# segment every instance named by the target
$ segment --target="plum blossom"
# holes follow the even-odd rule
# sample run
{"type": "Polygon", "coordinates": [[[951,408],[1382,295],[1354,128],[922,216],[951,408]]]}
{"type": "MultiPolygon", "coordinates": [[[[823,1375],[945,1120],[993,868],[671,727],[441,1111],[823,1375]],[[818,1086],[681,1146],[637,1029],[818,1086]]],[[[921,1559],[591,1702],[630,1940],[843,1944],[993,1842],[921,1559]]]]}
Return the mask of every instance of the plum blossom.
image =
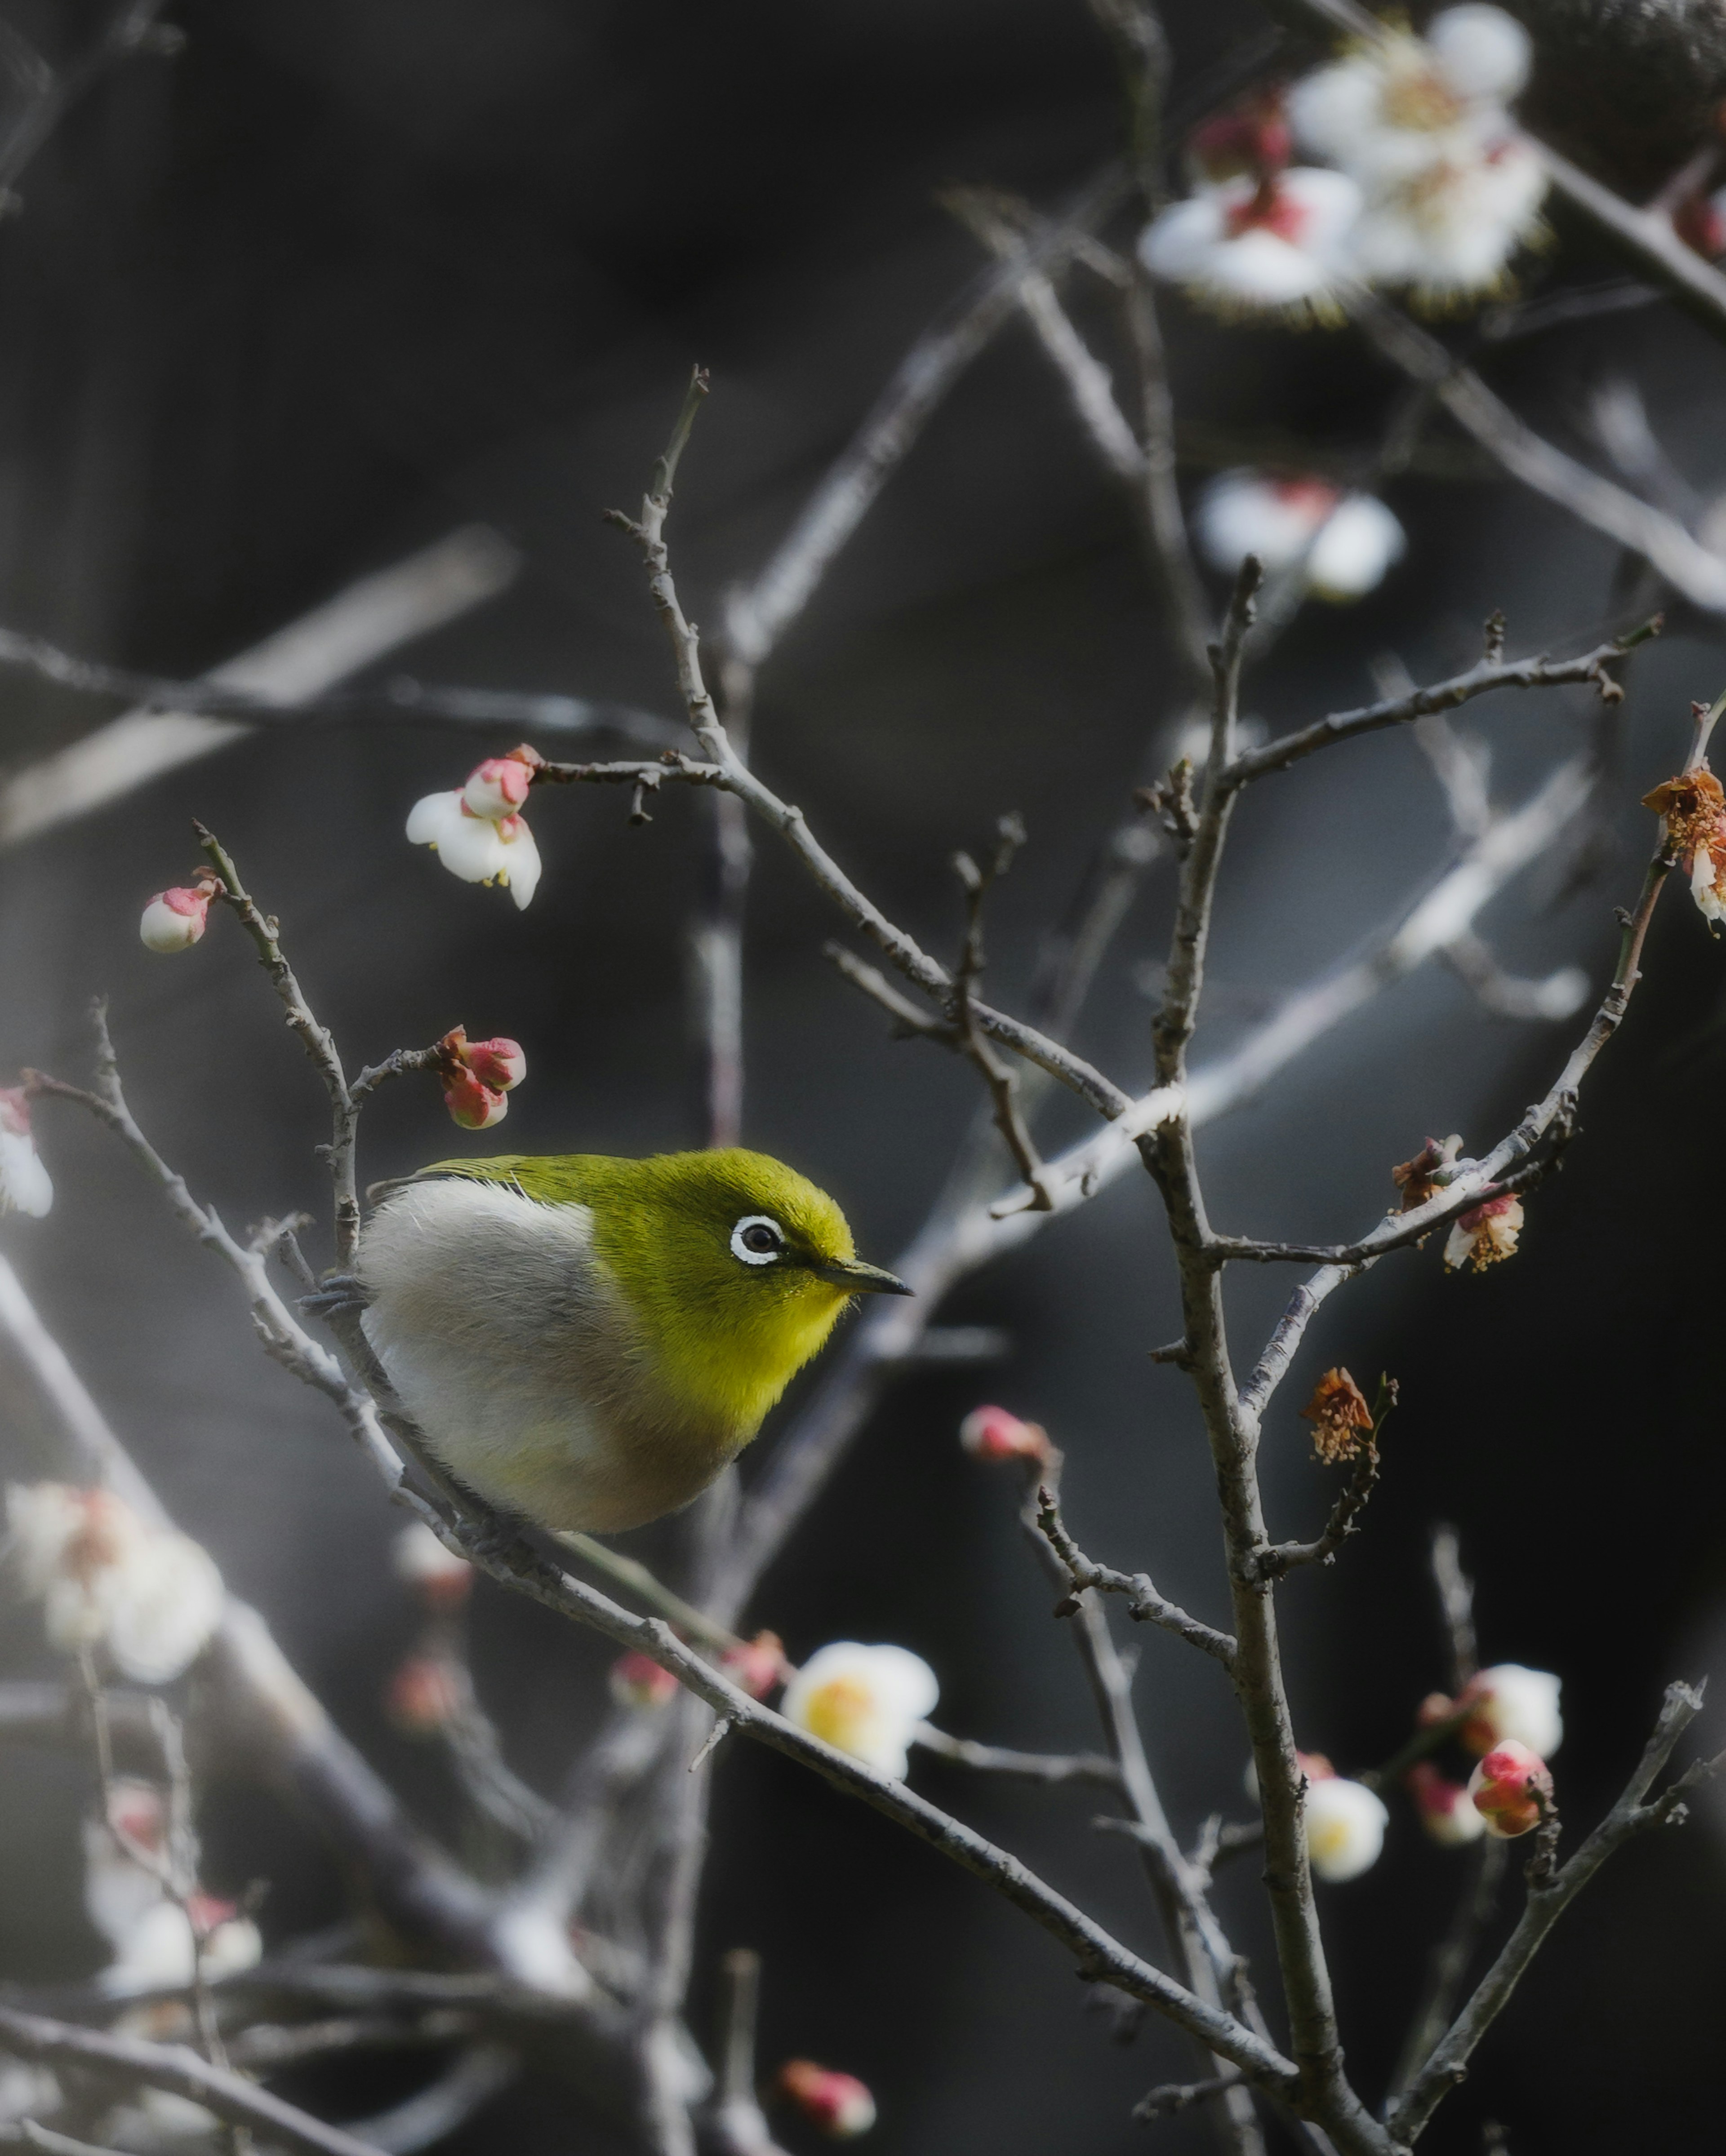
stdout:
{"type": "Polygon", "coordinates": [[[1691,195],[1677,206],[1672,215],[1673,228],[1677,237],[1698,253],[1712,260],[1726,254],[1726,187],[1705,195],[1691,195]]]}
{"type": "Polygon", "coordinates": [[[645,1654],[631,1650],[614,1662],[608,1678],[613,1698],[620,1705],[636,1707],[663,1707],[676,1696],[680,1685],[673,1674],[645,1654]]]}
{"type": "Polygon", "coordinates": [[[471,1563],[449,1548],[423,1521],[415,1521],[403,1528],[395,1537],[393,1551],[393,1568],[398,1578],[412,1588],[431,1609],[441,1611],[460,1607],[470,1594],[474,1575],[471,1563]]]}
{"type": "Polygon", "coordinates": [[[177,1851],[170,1846],[168,1810],[162,1793],[150,1783],[123,1777],[110,1786],[105,1819],[87,1820],[84,1825],[85,1907],[92,1925],[108,1942],[113,1958],[96,1980],[107,1996],[118,1997],[188,1984],[200,1965],[207,1976],[218,1978],[251,1968],[261,1957],[262,1943],[255,1925],[231,1903],[199,1892],[170,1891],[177,1873],[195,1875],[196,1846],[177,1851]]]}
{"type": "Polygon", "coordinates": [[[1205,189],[1159,212],[1138,241],[1140,258],[1153,275],[1183,287],[1194,300],[1226,314],[1280,313],[1318,319],[1335,318],[1348,272],[1347,240],[1363,201],[1358,183],[1344,173],[1316,167],[1297,167],[1255,178],[1251,173],[1205,189]]]}
{"type": "Polygon", "coordinates": [[[394,1671],[386,1689],[384,1702],[387,1717],[398,1732],[414,1738],[434,1735],[456,1723],[469,1702],[469,1689],[462,1667],[445,1656],[420,1653],[406,1658],[394,1671]]]}
{"type": "Polygon", "coordinates": [[[1539,237],[1547,180],[1539,157],[1523,138],[1508,134],[1477,151],[1436,162],[1369,200],[1352,235],[1354,254],[1361,275],[1380,285],[1411,288],[1427,305],[1442,308],[1491,290],[1499,283],[1514,249],[1539,237]]]}
{"type": "Polygon", "coordinates": [[[1045,1430],[1039,1424],[1025,1421],[1000,1406],[982,1405],[970,1412],[960,1424],[959,1437],[962,1447],[970,1457],[985,1461],[1017,1458],[1047,1465],[1053,1451],[1045,1430]]]}
{"type": "Polygon", "coordinates": [[[1506,107],[1528,80],[1531,49],[1526,32],[1510,16],[1493,7],[1468,3],[1435,17],[1424,39],[1398,31],[1359,46],[1292,86],[1287,108],[1297,140],[1351,176],[1364,191],[1364,209],[1350,238],[1357,274],[1379,283],[1407,286],[1428,300],[1445,305],[1488,290],[1498,283],[1515,248],[1537,236],[1547,178],[1539,155],[1519,134],[1506,107]]]}
{"type": "Polygon", "coordinates": [[[1369,1440],[1374,1422],[1371,1409],[1355,1381],[1346,1369],[1336,1367],[1324,1373],[1300,1415],[1313,1424],[1313,1440],[1316,1455],[1327,1465],[1354,1458],[1369,1440]],[[1363,1430],[1369,1434],[1364,1441],[1360,1435],[1363,1430]]]}
{"type": "Polygon", "coordinates": [[[459,1127],[471,1129],[488,1129],[503,1119],[507,1111],[506,1093],[521,1082],[526,1075],[526,1055],[518,1042],[504,1037],[470,1043],[464,1027],[453,1028],[437,1045],[438,1069],[447,1111],[459,1127]]]}
{"type": "Polygon", "coordinates": [[[1513,1255],[1525,1217],[1520,1199],[1512,1194],[1491,1199],[1459,1215],[1451,1228],[1442,1254],[1446,1270],[1455,1270],[1470,1264],[1478,1272],[1513,1255]]]}
{"type": "Polygon", "coordinates": [[[804,2060],[790,2060],[781,2067],[777,2080],[779,2092],[829,2138],[850,2138],[867,2132],[876,2123],[876,2107],[870,2089],[856,2077],[804,2060]]]}
{"type": "Polygon", "coordinates": [[[1315,596],[1338,604],[1358,599],[1375,588],[1406,549],[1406,535],[1393,511],[1371,495],[1344,491],[1312,476],[1281,477],[1246,469],[1234,469],[1218,475],[1202,492],[1195,511],[1194,530],[1199,550],[1211,566],[1231,576],[1248,554],[1255,555],[1272,574],[1301,567],[1308,590],[1315,596]]]}
{"type": "Polygon", "coordinates": [[[1508,13],[1487,5],[1465,5],[1436,16],[1424,38],[1397,31],[1354,46],[1337,60],[1297,81],[1287,95],[1287,110],[1297,141],[1370,186],[1408,180],[1441,162],[1477,154],[1508,128],[1507,106],[1527,83],[1532,49],[1526,33],[1508,13]]]}
{"type": "Polygon", "coordinates": [[[1194,186],[1215,185],[1245,174],[1257,177],[1282,171],[1290,164],[1293,145],[1283,90],[1277,88],[1250,95],[1213,116],[1189,133],[1183,149],[1194,186]]]}
{"type": "Polygon", "coordinates": [[[729,1680],[754,1700],[763,1700],[787,1678],[787,1666],[781,1638],[771,1631],[764,1630],[748,1641],[742,1641],[722,1654],[720,1666],[729,1680]]]}
{"type": "Polygon", "coordinates": [[[34,1145],[29,1097],[22,1088],[0,1089],[0,1216],[14,1210],[38,1219],[45,1216],[52,1208],[54,1192],[51,1178],[34,1145]]]}
{"type": "Polygon", "coordinates": [[[157,893],[149,901],[140,920],[140,937],[146,947],[157,952],[171,954],[186,949],[203,938],[207,926],[208,908],[216,887],[211,881],[192,887],[173,887],[157,893]]]}
{"type": "Polygon", "coordinates": [[[103,1647],[121,1674],[137,1684],[162,1684],[178,1676],[202,1653],[222,1619],[225,1595],[219,1572],[202,1546],[172,1528],[146,1521],[110,1491],[46,1483],[8,1490],[8,1548],[24,1594],[42,1604],[44,1629],[50,1645],[66,1653],[103,1647]]]}
{"type": "Polygon", "coordinates": [[[537,846],[518,804],[525,798],[540,757],[525,747],[479,764],[460,790],[424,796],[411,810],[405,830],[410,843],[431,846],[446,868],[465,882],[507,886],[518,909],[526,909],[538,886],[542,866],[537,846]]]}
{"type": "Polygon", "coordinates": [[[443,1094],[444,1104],[453,1121],[464,1129],[485,1130],[501,1121],[507,1113],[508,1103],[505,1093],[485,1085],[471,1072],[460,1070],[452,1073],[444,1081],[443,1094]]]}
{"type": "Polygon", "coordinates": [[[117,1997],[191,1984],[198,1968],[211,1980],[233,1975],[254,1966],[262,1957],[262,1941],[255,1924],[230,1902],[199,1893],[188,1897],[183,1907],[162,1895],[116,1944],[116,1958],[97,1980],[108,1996],[117,1997]]]}
{"type": "Polygon", "coordinates": [[[1473,1806],[1467,1787],[1450,1780],[1431,1761],[1420,1761],[1408,1771],[1405,1784],[1414,1802],[1423,1827],[1431,1839],[1443,1845],[1461,1845],[1478,1839],[1485,1831],[1484,1816],[1473,1806]]]}
{"type": "Polygon", "coordinates": [[[1328,1883],[1342,1883],[1365,1873],[1379,1859],[1389,1818],[1388,1810],[1376,1793],[1360,1782],[1335,1774],[1327,1762],[1315,1756],[1302,1755],[1301,1763],[1307,1779],[1302,1815],[1309,1860],[1315,1876],[1328,1883]]]}
{"type": "Polygon", "coordinates": [[[1506,1741],[1519,1742],[1544,1758],[1549,1758],[1563,1743],[1564,1726],[1559,1705],[1562,1679],[1554,1673],[1510,1663],[1493,1666],[1474,1676],[1454,1703],[1452,1712],[1468,1712],[1468,1718],[1458,1732],[1461,1743],[1478,1755],[1506,1741]]]}
{"type": "Polygon", "coordinates": [[[1543,1760],[1528,1745],[1508,1739],[1488,1752],[1476,1766],[1468,1785],[1469,1796],[1482,1817],[1487,1834],[1497,1839],[1514,1839],[1536,1828],[1552,1800],[1553,1779],[1543,1760]]]}
{"type": "Polygon", "coordinates": [[[1703,762],[1659,785],[1643,798],[1643,805],[1663,817],[1667,842],[1689,879],[1693,898],[1714,931],[1726,917],[1726,789],[1703,762]]]}
{"type": "Polygon", "coordinates": [[[909,1747],[916,1726],[935,1707],[939,1684],[929,1666],[915,1654],[896,1645],[840,1641],[819,1650],[789,1682],[780,1711],[794,1724],[890,1779],[903,1779],[907,1768],[909,1747]]]}

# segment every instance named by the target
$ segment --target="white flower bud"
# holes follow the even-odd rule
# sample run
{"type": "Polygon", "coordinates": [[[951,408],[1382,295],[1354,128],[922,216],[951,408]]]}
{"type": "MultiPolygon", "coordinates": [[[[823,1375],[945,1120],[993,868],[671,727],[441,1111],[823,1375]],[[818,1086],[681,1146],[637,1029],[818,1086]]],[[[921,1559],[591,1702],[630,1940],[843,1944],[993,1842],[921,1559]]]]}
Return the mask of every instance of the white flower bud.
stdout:
{"type": "Polygon", "coordinates": [[[34,1218],[44,1217],[51,1209],[54,1194],[51,1178],[36,1149],[33,1136],[29,1099],[22,1089],[0,1089],[0,1216],[14,1210],[34,1218]]]}
{"type": "Polygon", "coordinates": [[[928,1665],[915,1654],[893,1645],[870,1645],[848,1641],[830,1644],[818,1650],[788,1683],[780,1711],[794,1724],[891,1779],[902,1779],[907,1773],[908,1749],[916,1725],[932,1712],[938,1697],[938,1682],[928,1665]]]}
{"type": "Polygon", "coordinates": [[[156,895],[146,906],[140,921],[140,938],[148,949],[168,955],[186,949],[200,940],[206,931],[210,891],[190,887],[169,889],[156,895]]]}
{"type": "Polygon", "coordinates": [[[1389,1814],[1379,1795],[1361,1783],[1335,1775],[1310,1782],[1304,1799],[1303,1818],[1309,1857],[1314,1875],[1328,1883],[1339,1883],[1354,1878],[1372,1867],[1380,1855],[1389,1814]]]}
{"type": "Polygon", "coordinates": [[[1405,550],[1406,536],[1394,513],[1371,495],[1348,494],[1315,477],[1278,478],[1243,469],[1220,473],[1199,496],[1194,516],[1194,532],[1201,553],[1212,566],[1231,576],[1248,554],[1255,555],[1272,574],[1303,562],[1307,584],[1315,595],[1339,603],[1356,599],[1374,588],[1405,550]]]}
{"type": "Polygon", "coordinates": [[[1471,1711],[1461,1732],[1461,1741],[1472,1750],[1483,1753],[1503,1741],[1521,1743],[1544,1760],[1555,1753],[1563,1741],[1564,1727],[1559,1706],[1562,1680],[1553,1673],[1513,1664],[1497,1666],[1480,1672],[1468,1685],[1456,1704],[1471,1711]]]}

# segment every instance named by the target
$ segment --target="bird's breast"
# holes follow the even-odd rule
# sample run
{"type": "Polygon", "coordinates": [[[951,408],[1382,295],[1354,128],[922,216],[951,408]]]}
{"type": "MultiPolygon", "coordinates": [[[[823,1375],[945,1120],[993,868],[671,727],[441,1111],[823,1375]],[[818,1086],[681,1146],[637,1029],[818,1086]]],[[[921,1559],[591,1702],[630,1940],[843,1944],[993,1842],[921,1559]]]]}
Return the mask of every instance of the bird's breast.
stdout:
{"type": "Polygon", "coordinates": [[[443,1463],[483,1498],[550,1528],[610,1532],[657,1517],[697,1496],[753,1432],[673,1397],[660,1378],[653,1349],[593,1250],[591,1214],[580,1204],[539,1204],[507,1186],[449,1178],[409,1184],[390,1197],[367,1224],[359,1254],[359,1274],[370,1297],[364,1328],[402,1400],[443,1463]]]}

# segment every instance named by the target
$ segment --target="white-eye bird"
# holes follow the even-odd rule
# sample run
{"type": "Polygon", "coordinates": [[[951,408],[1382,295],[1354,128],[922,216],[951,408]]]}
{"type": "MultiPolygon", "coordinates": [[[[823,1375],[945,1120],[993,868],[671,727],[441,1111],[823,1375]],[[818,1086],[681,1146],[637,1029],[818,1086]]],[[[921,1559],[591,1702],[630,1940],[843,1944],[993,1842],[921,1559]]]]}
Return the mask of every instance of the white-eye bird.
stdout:
{"type": "Polygon", "coordinates": [[[439,1163],[373,1192],[382,1199],[361,1235],[355,1276],[321,1301],[359,1301],[364,1332],[400,1399],[444,1466],[485,1501],[552,1531],[614,1532],[641,1525],[692,1501],[752,1440],[793,1375],[822,1347],[849,1300],[860,1292],[911,1293],[893,1275],[858,1260],[846,1219],[831,1198],[778,1160],[744,1149],[721,1149],[629,1159],[598,1156],[506,1157],[439,1163]]]}

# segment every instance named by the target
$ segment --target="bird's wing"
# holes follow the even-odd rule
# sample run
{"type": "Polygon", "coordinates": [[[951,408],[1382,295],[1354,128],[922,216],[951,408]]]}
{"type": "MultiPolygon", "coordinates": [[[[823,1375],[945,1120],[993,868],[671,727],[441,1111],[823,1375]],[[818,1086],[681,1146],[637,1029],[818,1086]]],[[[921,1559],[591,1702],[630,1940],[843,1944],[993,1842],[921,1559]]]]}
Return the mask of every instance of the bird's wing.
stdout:
{"type": "Polygon", "coordinates": [[[374,1182],[366,1188],[367,1202],[375,1206],[403,1189],[434,1180],[460,1179],[506,1184],[527,1195],[516,1171],[527,1163],[526,1156],[508,1156],[473,1159],[456,1159],[432,1163],[408,1175],[374,1182]]]}

